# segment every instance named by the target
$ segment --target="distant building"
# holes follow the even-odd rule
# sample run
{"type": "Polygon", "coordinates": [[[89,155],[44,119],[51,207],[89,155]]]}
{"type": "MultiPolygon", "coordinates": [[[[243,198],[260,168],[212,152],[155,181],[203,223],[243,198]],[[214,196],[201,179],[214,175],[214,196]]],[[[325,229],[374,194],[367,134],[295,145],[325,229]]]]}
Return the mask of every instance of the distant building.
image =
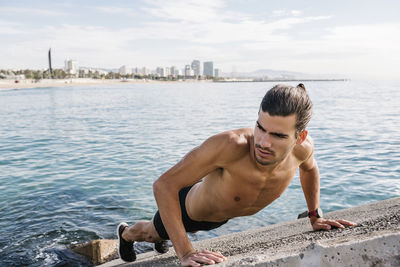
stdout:
{"type": "Polygon", "coordinates": [[[214,74],[213,66],[213,62],[211,61],[207,62],[204,62],[203,67],[203,75],[206,76],[212,77],[214,74]]]}
{"type": "Polygon", "coordinates": [[[68,59],[66,60],[65,61],[65,71],[69,74],[75,76],[77,76],[79,74],[79,70],[78,63],[76,60],[72,60],[68,59]]]}
{"type": "Polygon", "coordinates": [[[175,66],[171,66],[170,69],[170,74],[175,77],[179,75],[179,71],[177,67],[175,66]]]}
{"type": "Polygon", "coordinates": [[[143,67],[142,70],[142,74],[145,75],[149,75],[150,73],[150,69],[149,69],[145,67],[143,67]]]}
{"type": "Polygon", "coordinates": [[[220,69],[216,68],[214,70],[214,77],[218,78],[218,76],[219,78],[221,74],[220,69]]]}
{"type": "Polygon", "coordinates": [[[185,77],[189,77],[194,76],[194,72],[190,65],[185,65],[184,73],[185,77]]]}
{"type": "Polygon", "coordinates": [[[196,76],[200,76],[201,75],[201,71],[200,62],[199,60],[193,60],[191,64],[191,68],[194,72],[195,77],[196,76]]]}
{"type": "Polygon", "coordinates": [[[51,55],[51,47],[48,52],[49,69],[51,77],[53,78],[52,64],[51,55]]]}
{"type": "Polygon", "coordinates": [[[163,77],[167,76],[165,74],[165,69],[162,67],[157,67],[156,69],[156,73],[159,77],[163,77]]]}
{"type": "Polygon", "coordinates": [[[132,74],[132,68],[128,66],[124,65],[120,67],[119,70],[119,74],[122,75],[128,75],[132,74]]]}
{"type": "Polygon", "coordinates": [[[100,75],[107,75],[108,73],[108,71],[99,69],[95,71],[97,71],[100,75]]]}
{"type": "Polygon", "coordinates": [[[169,67],[165,67],[165,77],[169,77],[167,76],[171,75],[170,68],[169,67]]]}

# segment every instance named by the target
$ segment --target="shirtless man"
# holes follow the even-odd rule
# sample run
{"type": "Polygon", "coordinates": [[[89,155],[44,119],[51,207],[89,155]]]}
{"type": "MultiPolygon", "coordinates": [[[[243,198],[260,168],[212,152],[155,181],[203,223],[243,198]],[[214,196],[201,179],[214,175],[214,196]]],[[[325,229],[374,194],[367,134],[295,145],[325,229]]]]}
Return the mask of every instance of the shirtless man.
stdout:
{"type": "Polygon", "coordinates": [[[319,206],[319,171],[313,153],[313,142],[305,128],[311,118],[312,105],[303,83],[297,86],[277,85],[267,92],[262,101],[254,129],[247,128],[224,132],[211,137],[188,153],[184,158],[155,181],[153,189],[159,210],[151,221],[140,221],[130,227],[126,223],[122,223],[116,228],[119,239],[119,255],[125,261],[133,261],[137,258],[133,248],[133,241],[145,241],[155,243],[155,249],[162,253],[168,252],[168,244],[166,240],[170,239],[183,266],[197,266],[218,263],[227,259],[218,252],[198,251],[194,250],[186,233],[201,230],[209,230],[220,226],[235,217],[253,215],[278,198],[288,186],[298,168],[300,168],[300,180],[309,211],[310,222],[314,230],[329,230],[332,226],[342,228],[356,224],[342,220],[327,220],[322,218],[319,206]]]}

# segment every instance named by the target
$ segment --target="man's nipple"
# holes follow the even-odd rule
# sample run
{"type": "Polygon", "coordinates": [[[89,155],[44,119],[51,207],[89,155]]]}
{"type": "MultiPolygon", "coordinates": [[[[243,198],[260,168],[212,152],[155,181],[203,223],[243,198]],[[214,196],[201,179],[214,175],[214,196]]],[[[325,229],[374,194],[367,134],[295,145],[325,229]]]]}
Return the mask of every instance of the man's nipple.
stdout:
{"type": "Polygon", "coordinates": [[[238,202],[240,201],[240,197],[239,196],[235,196],[234,199],[237,203],[238,202]]]}

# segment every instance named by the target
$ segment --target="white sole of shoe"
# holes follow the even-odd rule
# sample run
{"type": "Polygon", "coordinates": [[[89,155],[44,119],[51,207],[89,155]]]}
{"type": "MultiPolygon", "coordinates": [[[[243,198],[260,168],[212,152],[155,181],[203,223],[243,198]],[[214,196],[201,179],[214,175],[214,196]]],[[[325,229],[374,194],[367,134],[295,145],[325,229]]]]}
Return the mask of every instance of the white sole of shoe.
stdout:
{"type": "Polygon", "coordinates": [[[128,224],[124,222],[122,222],[117,226],[116,233],[118,237],[118,254],[120,259],[125,262],[121,257],[120,252],[120,239],[122,236],[120,238],[119,230],[120,226],[125,225],[123,226],[128,226],[128,224]]]}

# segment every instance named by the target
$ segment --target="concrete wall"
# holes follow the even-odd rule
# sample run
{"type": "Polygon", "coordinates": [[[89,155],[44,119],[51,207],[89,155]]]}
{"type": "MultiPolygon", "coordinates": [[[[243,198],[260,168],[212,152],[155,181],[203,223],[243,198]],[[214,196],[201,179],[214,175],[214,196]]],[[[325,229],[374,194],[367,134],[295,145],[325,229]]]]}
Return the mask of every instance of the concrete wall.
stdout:
{"type": "MultiPolygon", "coordinates": [[[[400,266],[400,197],[361,206],[324,214],[326,218],[344,219],[356,222],[357,226],[327,231],[313,231],[307,218],[273,225],[261,228],[223,236],[192,243],[197,250],[205,249],[219,251],[228,257],[228,261],[217,265],[222,266],[400,266]]],[[[133,263],[123,263],[120,259],[111,261],[101,266],[178,266],[179,262],[172,248],[167,254],[157,255],[153,252],[146,253],[138,255],[137,261],[133,263]]]]}

